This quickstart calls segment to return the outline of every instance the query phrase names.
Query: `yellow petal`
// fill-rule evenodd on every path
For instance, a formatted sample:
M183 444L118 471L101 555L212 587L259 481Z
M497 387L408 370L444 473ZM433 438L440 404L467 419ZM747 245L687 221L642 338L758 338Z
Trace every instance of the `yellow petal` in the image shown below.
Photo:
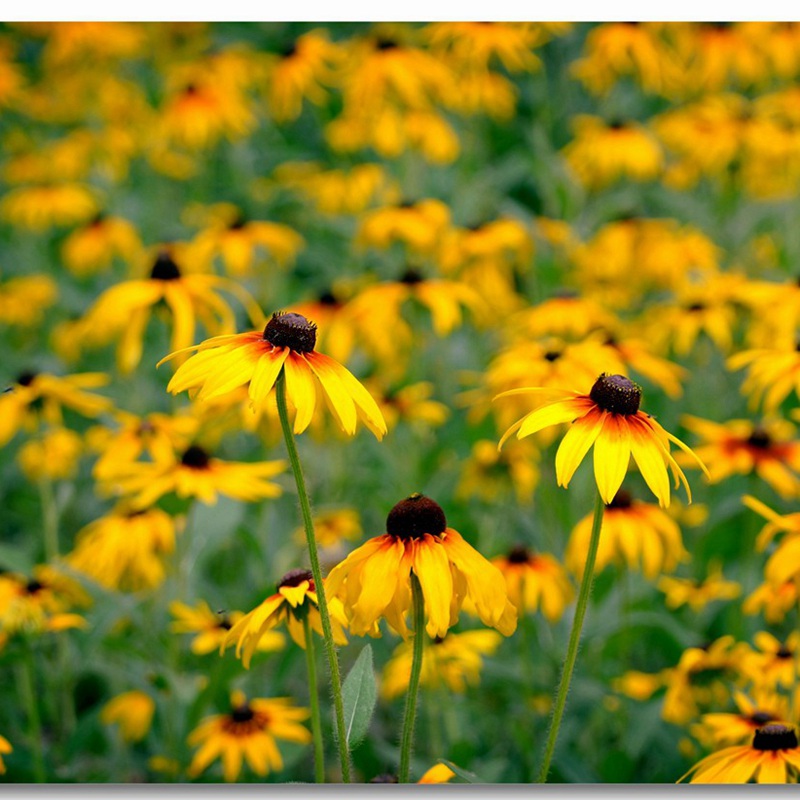
M610 503L619 489L626 474L630 459L630 432L627 420L618 418L621 415L611 414L605 421L602 431L596 440L594 447L594 469L596 481L601 497L606 504Z
M290 352L284 363L287 392L296 409L296 413L293 430L295 434L300 434L307 428L311 421L316 404L316 387L314 383L312 372L303 356L294 352Z
M556 454L555 464L558 485L567 487L574 473L593 444L603 428L604 423L609 416L608 412L598 410L589 413L572 424L561 443Z

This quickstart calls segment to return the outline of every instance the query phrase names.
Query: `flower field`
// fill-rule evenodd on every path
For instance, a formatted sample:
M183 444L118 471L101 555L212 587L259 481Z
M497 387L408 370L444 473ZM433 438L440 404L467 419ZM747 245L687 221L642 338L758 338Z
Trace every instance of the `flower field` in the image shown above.
M800 775L800 234L800 24L783 22L99 23L0 24L0 495L0 781L15 783L796 783Z

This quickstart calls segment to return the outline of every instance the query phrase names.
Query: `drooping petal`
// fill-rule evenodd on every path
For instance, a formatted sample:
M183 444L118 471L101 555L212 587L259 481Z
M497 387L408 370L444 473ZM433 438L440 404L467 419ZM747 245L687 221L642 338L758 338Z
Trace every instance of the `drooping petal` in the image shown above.
M443 637L447 633L450 619L450 608L453 592L453 585L448 555L442 542L429 534L414 542L413 569L420 582L424 598L427 623L426 629L429 636L434 637L438 636Z
M355 403L337 373L331 366L330 362L337 363L330 359L319 358L319 353L307 354L307 362L319 379L328 398L330 409L347 435L352 435L356 432L357 416Z
M265 352L257 363L250 381L248 392L251 403L254 408L264 404L277 379L290 351L286 348L276 348Z
M300 434L307 428L311 421L316 404L316 388L311 370L302 355L294 352L290 352L284 363L287 392L296 409L296 413L293 430L295 434Z
M563 439L557 451L555 461L557 481L559 486L567 487L572 477L588 451L594 443L603 428L608 412L597 410L593 410L572 424Z
M670 489L668 472L662 449L649 435L649 429L642 425L634 418L631 422L630 428L631 434L631 451L635 461L646 483L658 500L661 507L667 507L670 502Z
M620 415L610 414L603 425L602 431L597 437L594 447L594 469L596 482L602 499L607 505L611 502L619 489L626 474L630 459L630 433L628 424L625 419L620 419Z
M550 403L528 414L525 418L517 434L517 438L521 439L547 427L554 425L572 421L585 415L593 406L591 399L588 403L579 398L571 398Z

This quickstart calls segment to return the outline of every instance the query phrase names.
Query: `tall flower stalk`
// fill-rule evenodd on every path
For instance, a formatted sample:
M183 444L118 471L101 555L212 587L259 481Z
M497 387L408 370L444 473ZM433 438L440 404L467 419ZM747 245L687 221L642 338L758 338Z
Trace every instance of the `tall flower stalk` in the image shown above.
M326 656L330 674L338 748L343 782L350 783L350 759L347 734L345 725L340 672L337 654L325 592L314 530L310 505L301 464L289 419L286 398L286 380L282 371L276 382L276 394L279 417L291 467L296 484L311 568L317 595Z
M422 589L419 580L413 571L410 576L412 595L413 641L413 649L411 670L403 721L399 774L398 779L400 783L409 783L410 760L412 752L418 693L422 666L425 629L424 600Z
M597 492L591 535L575 612L538 782L546 782L577 656L582 628L591 589L605 506L614 500L633 458L650 490L657 496L661 506L668 506L670 501L669 470L685 486L690 503L691 493L683 471L670 453L670 443L675 444L694 459L708 476L706 467L689 447L666 430L651 416L640 410L642 388L624 376L601 373L587 394L572 391L537 387L514 389L497 396L529 394L540 397L545 401L509 428L500 440L499 447L513 434L522 439L554 424L571 423L556 453L555 464L558 484L566 488L578 467L590 449L594 448L594 469Z

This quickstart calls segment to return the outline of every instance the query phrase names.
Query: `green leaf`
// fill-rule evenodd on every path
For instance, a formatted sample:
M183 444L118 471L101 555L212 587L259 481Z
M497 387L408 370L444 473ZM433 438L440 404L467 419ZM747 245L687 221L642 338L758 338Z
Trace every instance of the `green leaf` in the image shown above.
M351 748L360 743L366 735L377 700L377 689L374 671L371 645L367 644L363 649L343 683L342 689L346 734L348 743Z
M486 782L473 773L459 767L452 762L445 759L439 759L437 762L443 764L452 770L458 778L469 784L481 784Z

